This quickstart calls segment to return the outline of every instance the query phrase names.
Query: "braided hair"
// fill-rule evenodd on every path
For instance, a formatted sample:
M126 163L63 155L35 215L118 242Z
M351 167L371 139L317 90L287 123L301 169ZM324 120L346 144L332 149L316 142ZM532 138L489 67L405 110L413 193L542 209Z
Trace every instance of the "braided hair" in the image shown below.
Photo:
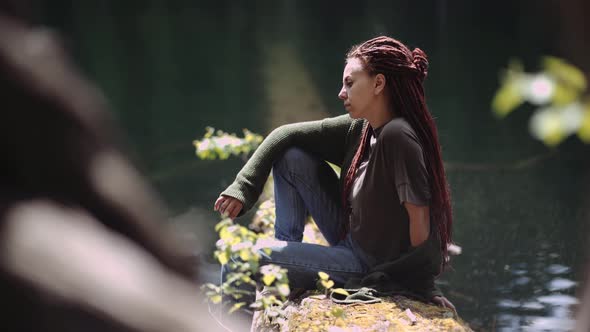
M423 86L423 82L427 75L428 67L427 55L418 47L412 51L401 42L390 37L381 36L369 40L359 45L353 46L347 55L347 59L356 58L360 60L365 70L371 75L381 74L385 76L386 82L386 89L390 96L392 110L396 115L404 118L415 131L422 146L428 172L431 195L430 211L431 219L439 234L445 265L447 261L448 251L448 245L452 243L452 213L449 187L446 178L436 126L433 118L427 108ZM361 142L345 179L345 193L347 183L352 183L355 172L364 150L370 125L363 129Z

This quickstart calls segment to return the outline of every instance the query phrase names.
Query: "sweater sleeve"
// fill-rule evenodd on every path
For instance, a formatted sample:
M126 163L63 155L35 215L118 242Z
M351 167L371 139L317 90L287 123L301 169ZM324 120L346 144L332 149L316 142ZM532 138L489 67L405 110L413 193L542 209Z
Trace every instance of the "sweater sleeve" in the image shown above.
M235 181L221 194L233 197L241 201L243 205L240 215L251 209L258 199L275 161L288 149L292 147L298 147L315 155L319 158L340 165L344 157L346 137L353 121L348 114L336 117L320 120L289 124L281 126L271 132L257 149L237 175Z

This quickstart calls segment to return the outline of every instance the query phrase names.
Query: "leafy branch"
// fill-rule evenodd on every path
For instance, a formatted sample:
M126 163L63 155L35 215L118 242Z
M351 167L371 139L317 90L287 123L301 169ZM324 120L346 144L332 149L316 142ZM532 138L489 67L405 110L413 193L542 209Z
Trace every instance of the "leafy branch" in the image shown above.
M512 60L502 75L501 84L492 102L492 107L496 115L502 118L506 116L523 104L528 103L538 107L530 119L529 128L532 136L540 140L548 146L553 147L559 144L570 135L575 134L585 143L590 143L590 97L586 95L587 81L581 70L561 59L554 57L543 57L542 62L542 70L534 73L525 72L522 64L516 60Z

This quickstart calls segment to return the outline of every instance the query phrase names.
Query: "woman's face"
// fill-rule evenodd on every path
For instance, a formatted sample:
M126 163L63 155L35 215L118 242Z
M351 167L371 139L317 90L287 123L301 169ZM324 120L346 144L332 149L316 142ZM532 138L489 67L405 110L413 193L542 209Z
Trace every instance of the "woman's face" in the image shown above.
M351 118L367 118L367 114L371 111L375 98L376 100L374 78L369 75L363 68L362 62L357 58L349 58L343 72L343 85L338 95L339 99L343 100L345 109L349 112Z

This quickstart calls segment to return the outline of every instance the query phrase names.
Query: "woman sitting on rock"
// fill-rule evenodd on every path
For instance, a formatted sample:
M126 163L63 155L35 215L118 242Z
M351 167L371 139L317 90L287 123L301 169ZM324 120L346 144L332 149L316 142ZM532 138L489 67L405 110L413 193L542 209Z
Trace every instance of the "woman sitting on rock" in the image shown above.
M339 96L348 114L321 120L284 125L272 131L238 174L235 181L222 193L215 203L215 210L234 218L249 210L257 200L272 168L274 177L276 212L275 236L278 241L269 256L262 251L262 264L276 264L287 268L291 288L314 288L318 271L325 271L338 284L348 287L369 286L384 294L402 293L447 306L453 306L435 287L434 281L448 261L448 246L451 242L452 218L451 204L436 127L425 101L423 82L427 74L428 63L426 55L421 49L411 50L399 41L382 35L353 47L347 55ZM309 213L331 246L302 243L304 224ZM325 160L342 167L339 178Z

